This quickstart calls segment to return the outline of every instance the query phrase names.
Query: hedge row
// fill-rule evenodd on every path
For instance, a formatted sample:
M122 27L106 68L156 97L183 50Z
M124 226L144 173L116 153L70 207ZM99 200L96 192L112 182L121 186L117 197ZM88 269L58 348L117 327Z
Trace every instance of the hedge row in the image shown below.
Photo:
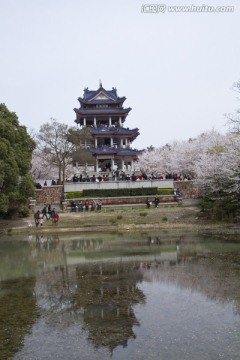
M66 199L77 199L83 197L83 192L70 192L66 193Z
M158 188L157 193L159 195L174 195L174 189L170 188Z
M130 188L131 189L105 189L101 190L97 189L87 190L83 190L83 196L86 197L115 197L134 196L140 196L153 195L157 194L157 188L138 188L134 189Z
M97 189L88 190L84 190L80 192L70 192L66 194L67 199L76 199L84 197L99 197L97 198L104 197L114 197L135 196L140 196L161 195L172 195L173 193L173 189L159 189L156 187L152 187L154 188L147 188L125 189L105 189L101 190Z

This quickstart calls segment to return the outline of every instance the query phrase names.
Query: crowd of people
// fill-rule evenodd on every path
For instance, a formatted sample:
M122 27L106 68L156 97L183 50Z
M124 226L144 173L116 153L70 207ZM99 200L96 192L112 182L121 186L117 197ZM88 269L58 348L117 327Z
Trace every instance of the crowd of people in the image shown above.
M51 181L50 181L45 180L42 186L40 182L37 182L35 185L37 190L38 189L42 189L43 186L49 186L60 185L59 181L55 181L53 178Z
M71 205L70 203L71 208L71 212L75 212L80 211L78 212L85 211L90 211L101 210L102 208L102 201L100 200L87 200L83 201L79 201L76 203L75 201L71 201Z
M43 209L40 211L41 210L37 210L34 214L34 220L36 227L41 226L43 226L44 221L47 220L51 220L53 225L57 225L59 220L59 215L54 207L53 209L50 203L49 205L44 205Z
M131 181L154 180L166 180L181 181L192 180L192 177L189 175L168 174L164 175L160 175L152 173L153 174L148 175L145 173L140 173L136 174L136 173L129 174L123 171L119 171L118 170L108 173L100 173L97 177L95 174L91 176L89 175L83 176L85 175L79 174L81 175L74 174L74 175L71 180L66 180L66 182L75 182L73 183L82 182L92 182L113 181Z
M91 182L114 181L131 181L154 180L164 180L183 181L192 180L192 177L190 175L186 175L173 173L174 174L168 173L165 175L161 175L154 173L148 175L144 172L140 173L134 173L130 174L123 171L115 170L106 173L102 173L102 172L97 175L93 174L93 175L74 174L72 178L65 179L65 183L74 182L74 183L83 182ZM55 181L54 179L50 181L45 180L42 186L40 182L36 183L36 188L41 190L43 186L49 186L60 185L59 181Z

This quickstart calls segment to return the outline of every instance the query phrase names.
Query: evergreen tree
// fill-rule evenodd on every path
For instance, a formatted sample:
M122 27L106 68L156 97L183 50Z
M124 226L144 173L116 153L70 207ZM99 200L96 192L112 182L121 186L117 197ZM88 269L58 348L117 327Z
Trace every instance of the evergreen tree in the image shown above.
M16 213L21 207L26 205L29 197L33 195L34 191L34 185L29 174L31 166L31 161L32 153L35 147L35 143L28 133L25 126L20 126L17 115L13 112L9 111L5 104L0 104L0 215L10 215Z

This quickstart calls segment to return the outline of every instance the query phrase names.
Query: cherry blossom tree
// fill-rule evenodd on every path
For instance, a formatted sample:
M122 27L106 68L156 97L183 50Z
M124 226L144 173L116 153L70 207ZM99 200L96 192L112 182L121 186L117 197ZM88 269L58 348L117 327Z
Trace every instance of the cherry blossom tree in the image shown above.
M139 158L138 164L141 170L147 173L168 174L180 174L193 177L195 176L195 165L201 155L207 152L215 146L222 143L224 136L214 130L201 134L197 138L184 141L175 141L162 147L154 149L150 151L145 151Z
M34 181L37 182L41 180L48 179L57 179L58 177L58 170L57 166L54 166L51 161L51 157L44 154L43 152L38 149L36 149L33 153L32 159L32 163L31 174Z
M213 215L219 220L225 217L229 218L237 216L240 202L240 151L239 147L240 137L238 134L227 134L223 140L222 144L214 147L206 153L202 154L201 158L196 162L195 171L196 176L195 180L196 184L202 188L203 192L203 198L202 205L203 209L211 209Z
M225 115L228 120L228 124L230 127L230 131L236 133L240 134L240 109L236 109L234 113L226 114ZM240 80L239 80L233 84L232 89L235 92L240 93ZM239 98L238 99L239 101Z
M190 176L198 187L202 190L203 198L203 208L211 208L214 215L219 219L232 216L236 217L240 203L240 134L236 133L228 133L224 135L212 130L187 141L175 141L160 148L156 148L150 152L146 150L139 158L139 165L142 171L149 173L154 172L157 174L174 174Z

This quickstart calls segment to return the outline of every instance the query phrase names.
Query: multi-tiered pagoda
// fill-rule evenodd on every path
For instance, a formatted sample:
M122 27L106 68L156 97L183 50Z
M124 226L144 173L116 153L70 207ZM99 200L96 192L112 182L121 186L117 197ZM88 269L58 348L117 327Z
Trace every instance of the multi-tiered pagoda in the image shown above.
M137 159L140 151L130 147L132 141L136 139L139 134L139 129L137 128L133 129L125 128L124 125L127 116L131 109L132 108L124 108L123 104L126 99L125 97L118 97L116 88L112 88L112 90L105 90L100 82L100 89L92 91L87 88L84 89L84 95L78 99L80 103L80 109L74 109L76 114L76 118L75 122L82 128L88 127L91 131L94 141L94 147L89 149L96 160L96 173L107 168L111 170L134 171L134 163Z

